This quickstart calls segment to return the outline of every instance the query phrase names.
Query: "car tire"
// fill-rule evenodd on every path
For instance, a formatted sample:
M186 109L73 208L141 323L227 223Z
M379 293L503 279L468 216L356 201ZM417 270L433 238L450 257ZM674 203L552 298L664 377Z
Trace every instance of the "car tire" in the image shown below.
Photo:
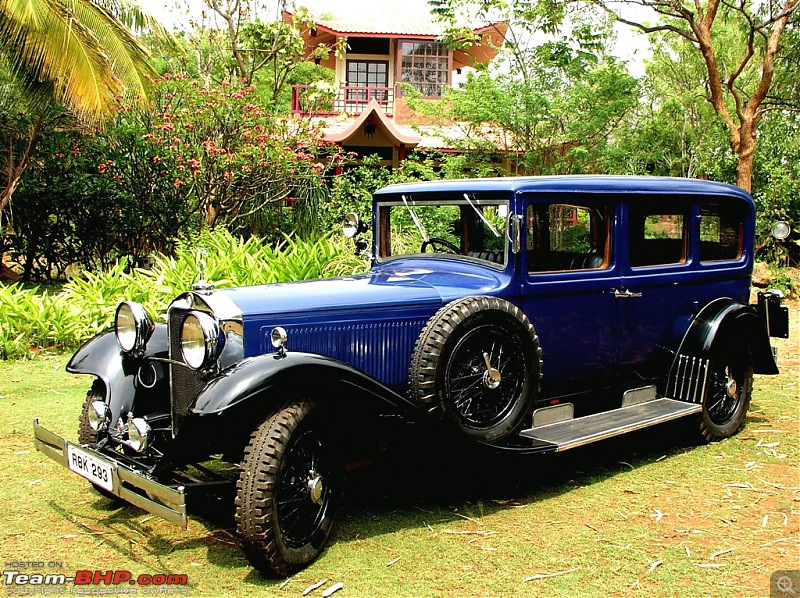
M280 410L260 425L252 434L244 453L241 472L236 485L235 516L237 532L248 560L253 567L268 577L285 577L301 569L317 558L325 548L333 527L343 488L343 461L324 418L321 406L311 401L299 401Z
M753 383L753 369L749 349L735 344L719 348L712 354L702 412L699 417L699 432L702 439L707 442L717 441L733 436L743 427L751 398Z
M474 439L486 442L496 442L518 431L530 414L540 383L542 365L539 341L532 324L520 309L505 300L483 296L473 296L454 301L440 309L428 322L417 340L412 357L409 375L410 394L413 401L428 409L439 409L462 433Z
M79 444L94 447L98 441L98 432L91 427L89 423L89 411L93 401L105 401L105 394L103 390L103 384L100 380L96 380L88 391L81 410L79 418L78 437ZM119 502L121 499L109 491L94 484L92 486L96 492L112 501Z

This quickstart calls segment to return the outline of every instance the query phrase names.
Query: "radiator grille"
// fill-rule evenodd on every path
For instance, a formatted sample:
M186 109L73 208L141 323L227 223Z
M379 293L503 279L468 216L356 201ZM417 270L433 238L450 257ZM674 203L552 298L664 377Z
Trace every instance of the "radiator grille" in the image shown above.
M204 385L201 373L190 368L170 363L171 408L172 422L172 434L176 434L183 419L186 415L190 404L197 396ZM169 310L169 356L172 361L183 362L180 341L180 331L185 316L190 310L175 308Z

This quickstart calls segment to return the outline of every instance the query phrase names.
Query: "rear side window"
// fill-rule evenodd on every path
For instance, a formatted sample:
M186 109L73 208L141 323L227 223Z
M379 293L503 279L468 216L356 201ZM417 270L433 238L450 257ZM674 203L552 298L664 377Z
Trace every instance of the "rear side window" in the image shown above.
M678 264L686 262L688 207L668 208L654 206L650 208L636 208L631 210L630 219L629 242L629 259L631 266L635 267Z
M742 256L743 236L743 218L741 210L737 205L707 202L701 204L700 233L700 261L707 261L734 260Z

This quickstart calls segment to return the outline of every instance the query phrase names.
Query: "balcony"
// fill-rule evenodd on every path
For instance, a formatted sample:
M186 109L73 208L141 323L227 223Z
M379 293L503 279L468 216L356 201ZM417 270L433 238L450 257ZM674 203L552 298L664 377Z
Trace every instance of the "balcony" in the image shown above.
M394 112L395 87L375 87L342 85L332 98L321 93L314 85L292 85L292 114L307 116L333 116L344 113L353 116L360 115L371 99L377 100L386 114L391 117Z

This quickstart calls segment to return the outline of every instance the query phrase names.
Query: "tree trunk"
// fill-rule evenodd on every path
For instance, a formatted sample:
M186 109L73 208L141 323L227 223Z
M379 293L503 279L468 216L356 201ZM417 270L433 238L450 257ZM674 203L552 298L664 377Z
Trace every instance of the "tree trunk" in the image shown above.
M8 176L7 184L0 195L0 211L2 211L10 202L14 192L18 186L21 178L30 163L35 149L40 138L44 120L44 114L40 113L37 118L20 161L15 165L11 157L7 168Z
M745 123L740 129L739 140L739 145L733 149L737 153L736 181L738 186L748 192L752 192L752 177L757 139L753 133L755 125L748 126L749 123Z

